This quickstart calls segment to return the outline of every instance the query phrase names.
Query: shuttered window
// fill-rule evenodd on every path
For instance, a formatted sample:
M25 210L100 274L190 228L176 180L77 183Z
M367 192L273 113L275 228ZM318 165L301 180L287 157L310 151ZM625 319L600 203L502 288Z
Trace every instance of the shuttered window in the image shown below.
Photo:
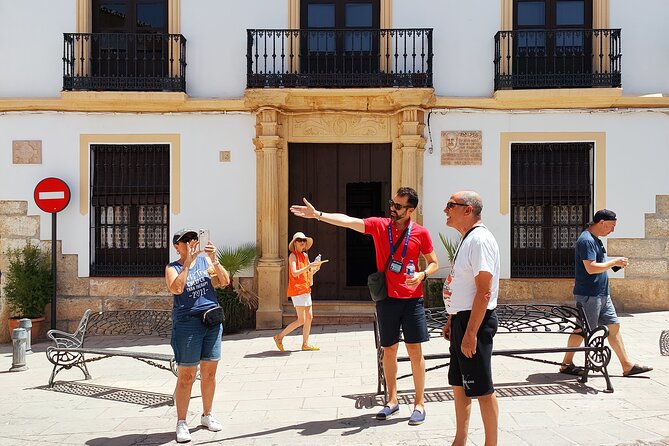
M135 144L100 144L91 146L91 261L90 276L162 276L169 257L169 145Z
M512 249L511 276L515 278L566 278L574 276L574 248L575 242L592 214L593 190L593 142L578 142L574 143L535 143L511 144L511 231Z

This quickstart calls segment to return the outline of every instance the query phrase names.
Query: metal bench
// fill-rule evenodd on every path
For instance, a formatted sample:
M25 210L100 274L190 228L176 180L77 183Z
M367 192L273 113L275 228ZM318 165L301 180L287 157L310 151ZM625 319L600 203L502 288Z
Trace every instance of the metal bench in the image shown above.
M608 327L599 326L591 330L580 307L545 304L530 305L520 304L497 305L498 334L509 333L522 333L569 334L579 330L584 340L584 346L574 348L566 347L566 339L561 336L561 346L555 347L515 349L493 349L493 355L504 356L544 363L558 365L562 363L523 356L528 355L565 352L585 352L584 374L579 378L579 382L586 383L590 372L601 372L607 382L606 393L612 393L613 389L607 369L611 356L611 349L603 343L608 336ZM427 308L426 312L427 322L430 338L442 338L442 329L448 317L443 308ZM383 368L383 349L380 345L380 338L375 313L374 330L377 353L377 366L378 372L377 395L382 393L388 398ZM451 359L449 351L445 353L424 355L425 360ZM447 362L427 369L429 371L448 366ZM411 360L406 356L398 356L398 362L405 362ZM444 341L444 349L448 350L448 343ZM398 380L412 375L398 376Z
M661 333L659 341L660 350L660 354L664 356L669 356L669 330L665 330L661 332Z
M125 310L98 312L94 313L89 309L84 314L75 333L69 333L58 330L51 330L46 334L55 343L47 348L46 353L48 360L54 365L48 385L53 388L55 376L63 369L79 368L83 373L86 379L91 379L86 363L112 357L129 357L159 368L171 371L177 376L177 368L172 354L150 353L131 351L118 350L107 348L85 348L85 342L88 337L93 336L157 336L165 338L170 337L172 328L171 317L171 311L163 310Z

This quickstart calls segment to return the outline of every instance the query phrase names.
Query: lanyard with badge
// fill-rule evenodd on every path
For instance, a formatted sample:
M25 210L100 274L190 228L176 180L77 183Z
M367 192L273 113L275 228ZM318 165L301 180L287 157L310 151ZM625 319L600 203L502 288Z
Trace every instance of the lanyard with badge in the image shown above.
M447 312L450 307L451 302L452 290L450 286L452 281L455 276L454 268L457 257L459 253L460 249L468 235L475 229L484 225L476 225L468 230L468 231L465 235L461 240L456 250L453 261L453 266L451 271L444 282L442 292L442 296L446 312Z
M388 235L390 247L390 257L392 260L388 268L391 271L395 273L400 273L402 269L403 261L406 255L408 244L413 222L410 223L407 229L403 248L402 253L401 261L400 261L394 259L395 247L392 240L392 233L390 223L388 226Z

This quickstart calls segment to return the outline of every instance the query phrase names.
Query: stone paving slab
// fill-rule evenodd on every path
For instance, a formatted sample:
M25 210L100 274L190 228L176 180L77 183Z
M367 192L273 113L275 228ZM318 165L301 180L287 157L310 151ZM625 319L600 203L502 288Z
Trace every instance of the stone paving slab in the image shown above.
M314 327L312 341L322 351L305 353L297 350L302 340L299 332L284 340L289 352L277 352L269 331L251 331L225 337L214 408L225 428L217 434L198 427L201 402L199 387L195 384L188 417L194 444L267 445L392 445L425 446L450 444L456 430L452 394L447 382L447 367L429 372L426 379L427 422L419 427L407 426L413 400L411 378L400 380L400 415L381 423L373 417L384 401L376 393L376 361L371 323L345 326ZM558 373L555 365L495 356L493 366L500 409L500 445L574 445L669 446L669 357L659 355L659 333L669 328L669 312L622 314L622 331L628 351L635 361L653 366L656 370L644 376L625 378L615 356L609 366L615 393L604 394L605 380L595 375L583 386L572 377ZM175 408L170 404L175 382L173 374L127 358L111 358L88 364L93 380L85 381L79 369L61 372L54 390L47 387L51 367L44 353L47 342L35 344L35 353L27 357L29 371L10 373L11 345L0 345L0 445L174 445ZM126 338L91 340L93 345L169 354L171 350L166 339ZM495 339L498 347L560 345L565 336L528 335L500 335ZM468 445L484 445L484 433L478 410L474 402ZM425 353L445 352L448 343L436 338L425 345ZM410 373L410 363L400 363L398 375ZM561 354L539 356L545 360L560 361ZM427 367L439 364L435 361L428 361Z

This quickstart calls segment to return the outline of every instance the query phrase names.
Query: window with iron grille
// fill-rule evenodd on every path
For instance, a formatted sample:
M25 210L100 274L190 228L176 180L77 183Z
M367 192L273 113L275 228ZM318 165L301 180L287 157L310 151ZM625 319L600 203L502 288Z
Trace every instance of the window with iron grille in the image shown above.
M170 175L169 167L170 157L169 144L139 144L99 144L91 146L91 255L90 276L162 276L169 257L169 197Z
M573 143L524 143L511 145L511 237L512 241L511 260L511 278L562 278L574 277L574 248L575 242L592 214L593 182L593 142L577 142Z

